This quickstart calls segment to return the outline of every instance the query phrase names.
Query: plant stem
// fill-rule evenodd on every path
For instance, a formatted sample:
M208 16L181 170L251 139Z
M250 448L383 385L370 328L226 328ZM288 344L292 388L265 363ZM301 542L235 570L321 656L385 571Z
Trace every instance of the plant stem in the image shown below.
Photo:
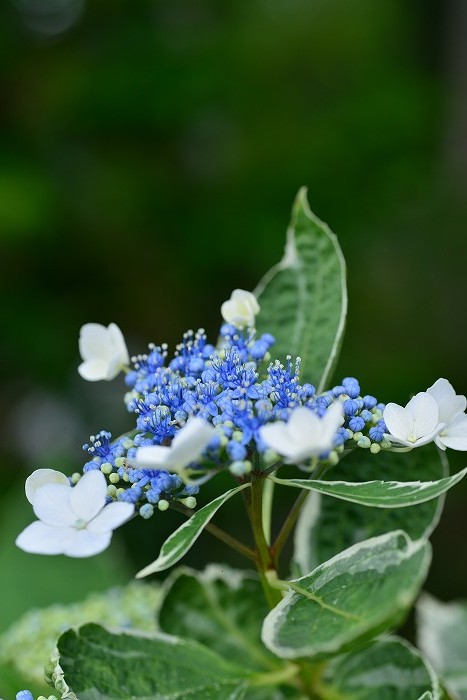
M271 479L265 479L263 489L262 518L263 530L268 547L271 543L271 531L272 511L274 495L275 485L274 481Z
M268 578L268 572L275 571L275 565L271 550L268 545L265 536L263 528L263 502L262 504L264 481L264 477L259 473L252 472L251 479L251 519L253 534L256 546L256 563L260 578L267 601L271 608L275 607L282 599L282 595L280 591L270 585Z
M272 548L274 555L274 561L276 568L278 563L280 555L286 542L292 531L295 525L301 510L310 491L302 490L298 496L287 516L278 535L277 536ZM318 478L324 474L328 467L328 465L322 464L317 466L308 479L313 480Z
M256 563L257 559L253 550L249 547L245 545L236 538L223 530L213 523L208 523L205 527L205 529L218 539L227 545L250 560ZM177 502L171 502L170 504L171 508L184 514L184 515L189 518L196 512Z

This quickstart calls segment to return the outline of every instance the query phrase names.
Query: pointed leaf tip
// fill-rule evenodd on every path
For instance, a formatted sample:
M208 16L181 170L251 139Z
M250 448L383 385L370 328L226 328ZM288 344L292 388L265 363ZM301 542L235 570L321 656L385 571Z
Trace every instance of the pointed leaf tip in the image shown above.
M346 273L345 261L336 237L325 223L313 214L308 203L306 187L302 187L297 193L292 210L291 222L288 229L284 257L262 279L255 290L262 308L256 322L258 333L272 333L277 341L271 352L277 359L284 360L289 355L301 358L301 381L313 383L320 392L324 387L337 360L344 331L347 306Z
M250 483L246 483L224 493L196 512L166 539L162 546L158 557L154 562L141 570L136 574L136 578L142 578L153 573L164 571L178 562L193 545L200 535L205 527L223 504L233 496L245 488L250 486Z

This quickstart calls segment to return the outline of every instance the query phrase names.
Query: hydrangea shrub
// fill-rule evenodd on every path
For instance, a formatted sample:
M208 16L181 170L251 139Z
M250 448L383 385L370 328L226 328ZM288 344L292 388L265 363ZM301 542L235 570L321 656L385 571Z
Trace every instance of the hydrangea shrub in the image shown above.
M425 633L434 604L421 602L421 652L393 632L406 616L422 588L432 557L428 538L440 517L444 493L467 473L448 474L446 449L467 450L466 397L457 394L447 379L441 378L402 405L383 403L353 376L330 381L343 338L347 307L345 262L335 235L310 211L303 188L295 201L283 258L261 281L254 293L236 289L221 308L223 319L217 342L210 342L203 329L186 332L172 355L165 344L153 344L130 360L123 335L116 325L86 324L80 333L81 377L91 381L111 379L125 371L125 402L129 415L129 432L116 438L103 429L85 443L86 460L81 471L68 477L52 469L37 470L26 481L26 493L37 519L18 536L17 545L30 553L79 557L96 555L109 545L113 530L132 517L159 518L168 509L178 510L183 521L136 576L140 578L175 567L206 529L246 559L244 571L214 563L201 572L182 566L171 571L160 595L157 612L158 631L144 635L89 623L62 633L47 677L62 700L202 698L216 700L309 698L327 700L439 700L452 680L452 667L440 651L457 623L455 615L429 634ZM227 532L215 525L215 515L230 498L236 501L239 515L251 524L251 539L240 541L234 522ZM228 472L231 486L206 504L202 486L221 472ZM275 505L287 488L297 499L283 522L278 522ZM293 538L293 558L285 557L285 543ZM18 700L31 700L30 691L20 691ZM444 662L438 670L434 648Z

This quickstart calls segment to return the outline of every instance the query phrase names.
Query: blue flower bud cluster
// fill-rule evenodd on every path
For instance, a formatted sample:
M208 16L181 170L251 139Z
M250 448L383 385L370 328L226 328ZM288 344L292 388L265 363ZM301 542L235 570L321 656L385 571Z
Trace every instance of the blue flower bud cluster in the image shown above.
M346 376L341 384L334 387L316 400L321 403L325 398L329 402L336 399L341 400L344 414L344 424L339 430L335 440L335 447L342 447L352 439L359 447L368 448L374 453L380 452L381 445L385 445L384 438L387 429L382 416L386 404L379 403L375 397L370 395L361 396L360 384L356 378Z
M359 383L355 378L348 377L330 390L318 395L314 386L300 383L300 359L270 362L270 351L275 341L271 333L258 336L253 329L242 331L225 322L221 327L217 348L208 343L203 329L186 332L172 359L168 358L167 345L149 345L148 353L132 358L133 368L125 377L128 390L125 400L128 411L135 415L135 430L112 442L110 433L103 431L92 437L84 447L91 457L82 470L99 469L108 477L108 500L120 500L133 503L143 518L151 517L155 507L163 511L171 500L183 500L196 495L205 473L227 468L237 477L242 477L254 468L266 466L272 457L260 434L260 428L271 421L287 421L293 408L305 406L322 418L332 402L341 401L345 422L336 435L334 446L338 453L349 444L378 451L386 430L382 417L383 406L371 395L362 396ZM132 461L139 446L168 445L190 416L199 416L215 425L216 432L206 450L201 464L191 464L192 477L199 470L200 479L193 478L193 483L185 484L179 476L160 469L133 468Z

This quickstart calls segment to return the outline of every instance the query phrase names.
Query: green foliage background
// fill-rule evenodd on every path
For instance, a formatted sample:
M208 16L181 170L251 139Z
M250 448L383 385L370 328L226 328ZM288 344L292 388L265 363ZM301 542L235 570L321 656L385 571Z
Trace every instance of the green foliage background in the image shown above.
M337 233L349 266L349 324L337 376L359 376L365 392L400 402L445 375L460 393L467 393L465 295L467 153L465 149L466 65L462 38L467 22L463 0L233 0L139 0L62 0L7 0L0 5L0 255L2 390L0 529L0 589L9 602L0 612L0 630L33 604L70 600L108 585L108 567L87 561L80 581L71 566L14 552L13 536L32 516L20 492L25 476L40 465L75 471L84 462L80 446L90 434L106 427L116 435L130 425L120 400L122 383L86 385L76 374L78 329L84 322L119 323L133 353L143 350L147 341L176 343L185 328L203 326L215 338L221 304L235 287L252 289L265 271L280 258L292 200L301 184L308 186L311 208ZM454 555L464 548L467 525L465 484L449 494L447 511L434 538L435 563L428 585L431 592L444 598L467 596L465 558ZM116 536L118 583L154 558L162 538L180 519L165 514L147 524L133 523ZM205 535L188 560L194 565L226 555ZM462 455L454 456L455 468L466 465ZM226 519L236 505L226 505Z

